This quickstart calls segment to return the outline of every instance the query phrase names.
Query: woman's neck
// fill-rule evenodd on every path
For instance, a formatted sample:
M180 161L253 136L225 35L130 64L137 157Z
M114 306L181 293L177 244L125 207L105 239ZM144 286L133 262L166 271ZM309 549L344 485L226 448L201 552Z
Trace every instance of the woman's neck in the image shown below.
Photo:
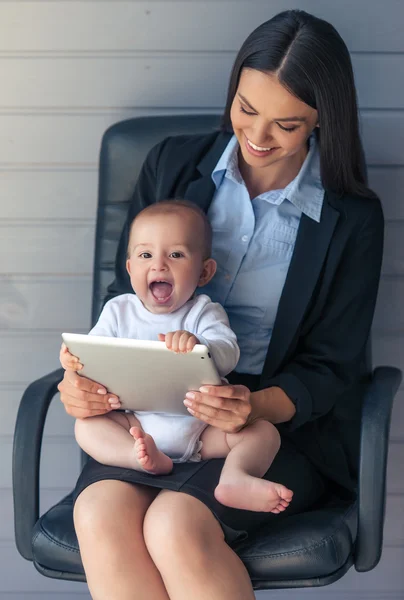
M239 169L249 193L251 199L256 197L265 192L280 189L284 189L298 174L303 164L308 152L308 148L306 147L300 151L287 159L280 160L270 166L261 168L252 167L245 162L239 149L238 155Z

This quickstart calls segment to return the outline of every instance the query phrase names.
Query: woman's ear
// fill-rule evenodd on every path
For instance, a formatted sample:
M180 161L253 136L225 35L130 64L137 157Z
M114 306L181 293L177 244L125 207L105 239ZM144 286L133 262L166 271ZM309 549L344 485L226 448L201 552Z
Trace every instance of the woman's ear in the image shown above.
M205 285L212 279L216 272L217 264L215 260L211 258L204 260L202 272L198 283L198 287L201 287Z

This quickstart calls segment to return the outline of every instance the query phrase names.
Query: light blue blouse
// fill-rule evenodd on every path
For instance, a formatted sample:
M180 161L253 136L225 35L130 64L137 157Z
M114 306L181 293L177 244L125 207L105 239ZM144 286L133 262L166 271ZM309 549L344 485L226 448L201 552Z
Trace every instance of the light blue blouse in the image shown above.
M212 173L216 189L208 213L213 231L213 242L212 255L218 263L217 273L209 284L198 290L223 305L227 312L231 325L237 336L241 354L236 370L243 373L261 374L271 336L279 302L292 255L302 212L315 221L320 222L324 191L321 181L318 149L314 135L309 139L310 149L298 175L286 188L263 193L251 200L238 168L237 154L239 146L236 136L232 137Z

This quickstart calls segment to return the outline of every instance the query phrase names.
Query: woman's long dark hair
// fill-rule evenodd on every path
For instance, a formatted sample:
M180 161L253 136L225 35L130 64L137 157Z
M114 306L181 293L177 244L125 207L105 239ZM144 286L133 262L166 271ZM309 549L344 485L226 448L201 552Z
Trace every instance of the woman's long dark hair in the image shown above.
M368 197L375 195L366 185L366 170L362 145L360 141L356 92L350 55L344 42L332 25L301 10L291 10L280 13L254 30L245 41L236 58L230 78L226 106L222 121L222 129L232 131L230 116L231 106L238 87L241 71L248 68L264 72L276 73L281 84L292 94L311 107L317 110L320 127L315 129L319 145L322 183L325 189L336 192Z

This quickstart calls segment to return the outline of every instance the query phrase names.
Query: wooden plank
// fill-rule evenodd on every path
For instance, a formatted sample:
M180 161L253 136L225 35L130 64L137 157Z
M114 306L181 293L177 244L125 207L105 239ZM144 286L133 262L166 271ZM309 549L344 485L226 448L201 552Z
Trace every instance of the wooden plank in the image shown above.
M400 331L404 332L404 312L403 308L404 290L404 278L392 276L390 277L382 277L380 283L376 309L373 324L373 331L383 333L381 334L394 333Z
M395 335L388 335L374 334L372 337L373 363L374 366L383 365L389 365L397 367L404 370L404 349L403 336L399 334Z
M218 113L217 109L192 110L180 109L142 109L120 110L103 113L92 111L87 114L39 114L0 114L0 129L3 133L4 142L0 147L0 167L29 165L34 166L81 165L94 167L98 162L98 155L101 138L107 127L123 119L141 116L149 116L161 114L185 114ZM404 165L404 146L401 141L404 137L404 113L399 111L363 111L362 116L363 136L368 165ZM389 143L381 145L380 139L388 139Z
M404 589L404 572L402 567L404 558L404 548L385 548L379 565L371 571L366 573L357 573L354 569L350 569L346 575L338 581L327 588L327 590L343 593L356 591L360 594L366 591L382 595L387 592L394 593L401 593Z
M107 127L123 119L141 116L148 116L162 114L185 114L218 113L217 109L211 110L205 109L197 111L181 108L179 109L139 109L123 110L99 114L95 112L87 114L0 114L0 166L25 165L78 165L95 166L98 162L98 155L101 138ZM364 111L362 114L363 136L368 165L386 165L393 164L404 165L404 146L401 141L404 137L404 113L397 111ZM381 145L380 139L388 139L390 143Z
M66 331L85 330L91 328L91 316L92 277L89 275L81 277L66 277L30 276L26 277L10 276L0 277L0 331L6 329L26 329Z
M40 169L12 171L8 170L0 171L0 197L9 199L8 203L3 203L1 209L1 218L14 220L65 219L87 219L94 218L96 212L98 177L96 164L90 171L83 171L71 169L61 170ZM369 185L381 197L386 220L404 219L404 203L400 201L404 187L404 167L374 167L370 166L369 171ZM35 203L26 200L35 196Z
M404 511L404 495L391 495L387 497L386 504L386 517L384 531L384 547L391 546L400 547L404 546L404 521L403 517Z
M0 431L0 436L8 436L13 435L15 424L17 414L22 396L27 386L27 385L18 384L14 385L0 385L0 404L1 408ZM44 434L46 436L64 436L69 435L73 437L74 419L65 412L63 404L60 401L59 394L56 394L51 403L46 420Z
M390 435L392 440L404 442L404 387L401 387L398 392L395 398L393 406Z
M93 269L94 235L95 227L94 222L76 221L39 222L35 224L28 221L11 225L5 221L0 222L0 275L38 275L45 276L54 275L85 276L90 277ZM386 229L383 270L383 275L404 275L404 222L387 222ZM9 288L3 292L14 294L15 304L10 304L8 297L4 295L4 315L0 317L3 323L15 323L20 318L29 320L30 316L21 312L28 308L24 297ZM47 317L44 312L42 320Z
M393 55L389 54L379 55L372 54L362 54L352 57L356 85L358 96L358 103L361 108L390 108L395 109L404 107L404 98L402 86L402 82L404 79L404 55Z
M199 54L160 54L121 57L109 56L92 57L78 56L65 58L45 57L3 58L3 84L0 88L0 107L27 108L93 108L127 107L172 108L183 106L188 108L219 107L224 106L230 73L235 57L235 53ZM354 55L353 62L357 85L360 108L404 108L404 98L400 88L404 75L404 55L376 55ZM28 77L29 72L35 74L34 78Z
M41 597L48 597L39 595L45 593L49 594L49 599L57 600L60 594L64 594L66 599L73 600L77 593L79 598L87 599L88 589L86 584L55 579L48 578L41 575L35 568L31 562L25 560L19 555L15 546L12 542L2 542L0 546L0 593L2 598L9 600L14 600L14 594L19 593L25 599L30 600L30 594L34 593Z
M30 334L13 332L15 333L0 333L0 363L2 367L0 370L0 384L11 383L13 384L31 382L47 374L60 367L59 359L60 339L60 334L56 333L32 333ZM32 350L36 350L35 355Z
M129 1L97 2L96 19L94 15L95 3L90 1L72 2L66 1L50 2L16 2L12 0L0 3L0 51L29 52L58 51L92 51L177 50L194 51L213 50L217 51L230 50L236 51L249 33L257 26L282 10L290 8L290 4L284 0L271 0L270 4L259 0L239 1L185 1L133 2ZM401 27L402 19L402 5L400 0L387 0L382 4L358 0L353 3L349 0L341 0L337 3L326 3L322 0L299 0L299 7L331 22L337 29L352 51L383 51L398 52L404 50L404 44ZM167 23L176 24L174 35ZM231 14L231 27L229 27L229 14Z
M391 494L404 494L404 479L402 476L402 467L404 460L404 443L398 442L390 442L389 451L387 473L387 492Z
M400 111L382 111L362 111L361 119L362 127L362 135L366 158L368 165L386 165L393 164L400 165L404 165L404 147L402 143L404 136L404 113ZM381 140L388 140L388 143L381 143Z
M95 227L93 222L66 222L56 222L40 223L36 226L29 222L14 226L6 222L0 222L0 274L54 274L87 275L91 274L93 266L94 237Z
M404 220L404 202L402 202L402 194L404 187L404 167L383 167L369 166L368 171L369 185L379 196L382 202L384 214L386 220Z
M179 109L161 109L157 110L145 109L122 109L99 114L94 110L85 114L75 114L68 111L61 114L0 114L0 128L3 134L3 142L0 146L0 167L20 166L53 166L62 165L72 167L82 166L95 168L98 163L99 150L102 135L109 126L124 119L151 115L211 113L216 114L217 110L197 110Z
M94 219L96 215L97 201L98 174L96 169L89 171L68 170L62 171L43 170L31 171L0 171L0 198L7 198L7 202L2 202L1 209L1 218L14 220L41 219Z
M55 436L43 438L41 458L41 472L40 476L41 484L41 488L58 489L73 489L80 472L80 448L76 443L74 437L62 436ZM0 437L0 447L2 459L0 462L0 488L10 489L12 486L12 438L8 436L6 437Z
M385 225L384 252L383 257L382 273L387 276L399 276L404 274L404 239L403 235L404 231L404 221L388 221Z
M65 331L86 330L90 328L92 281L91 276L73 277L30 276L0 276L0 331L9 329L26 330L53 330L58 332ZM402 306L404 295L404 277L386 276L381 279L375 315L373 325L373 331L383 333L394 333L398 331L404 331L404 312Z

